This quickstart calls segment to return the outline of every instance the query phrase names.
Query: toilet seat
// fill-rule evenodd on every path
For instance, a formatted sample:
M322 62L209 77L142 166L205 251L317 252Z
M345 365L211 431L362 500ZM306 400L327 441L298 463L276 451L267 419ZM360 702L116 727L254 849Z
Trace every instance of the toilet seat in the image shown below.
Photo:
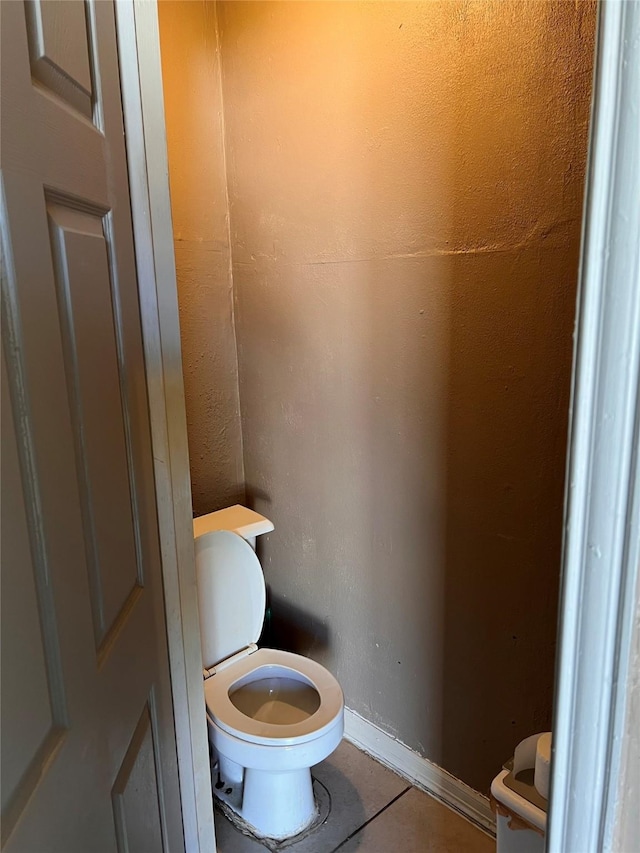
M339 683L325 668L316 662L296 654L272 649L259 649L204 680L207 714L218 727L240 740L268 746L290 746L307 742L321 736L342 718L343 696ZM242 679L245 684L268 675L278 677L298 674L315 688L320 700L318 709L304 720L291 724L274 724L256 720L242 713L231 701L230 694L234 686Z

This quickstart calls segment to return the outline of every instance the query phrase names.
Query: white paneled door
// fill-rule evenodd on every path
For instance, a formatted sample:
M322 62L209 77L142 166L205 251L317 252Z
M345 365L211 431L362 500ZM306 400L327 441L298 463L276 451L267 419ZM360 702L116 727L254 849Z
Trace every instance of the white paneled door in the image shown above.
M2 848L9 853L117 851L184 851L171 699L146 386L124 140L113 3L108 0L25 0L0 1L1 26L2 282Z

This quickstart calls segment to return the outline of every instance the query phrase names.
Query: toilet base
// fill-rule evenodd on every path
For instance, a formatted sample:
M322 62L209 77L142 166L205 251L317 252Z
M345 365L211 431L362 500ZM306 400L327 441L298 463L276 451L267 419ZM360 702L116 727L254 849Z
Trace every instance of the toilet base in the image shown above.
M267 838L279 841L290 838L303 832L314 820L317 814L317 807L314 798L310 768L278 772L258 770L247 768L244 772L241 796L237 785L227 794L227 788L214 789L214 795L245 824L250 832L259 838Z
M219 703L214 690L216 675L205 681L205 697L208 682L215 682L209 688L207 715L214 794L224 807L245 824L248 831L256 837L278 841L292 838L311 829L318 814L312 785L311 768L326 759L336 748L342 739L344 722L340 691L338 713L313 732L314 737L262 738L255 740L237 736L238 731L231 732L216 723L212 716L211 707L216 708ZM258 650L251 657L258 657L262 650ZM233 686L222 683L226 691ZM270 650L270 655L280 654ZM320 721L327 718L320 715Z

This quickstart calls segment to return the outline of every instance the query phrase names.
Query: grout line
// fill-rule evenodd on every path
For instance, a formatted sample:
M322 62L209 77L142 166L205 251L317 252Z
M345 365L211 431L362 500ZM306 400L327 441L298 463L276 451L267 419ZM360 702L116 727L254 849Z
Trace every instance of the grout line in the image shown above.
M383 765L388 767L434 799L472 823L487 835L495 837L496 819L490 807L489 799L473 789L438 765L421 756L391 735L365 719L352 710L345 708L345 722L346 738L355 746Z
M385 811L396 802L410 790L414 787L410 785L401 792L355 830L336 847L330 853L336 853L341 848L364 828L371 823Z

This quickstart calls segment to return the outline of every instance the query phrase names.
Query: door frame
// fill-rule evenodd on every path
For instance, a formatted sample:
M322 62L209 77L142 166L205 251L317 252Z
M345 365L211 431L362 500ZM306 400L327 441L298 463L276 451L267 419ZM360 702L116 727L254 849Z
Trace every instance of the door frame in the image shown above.
M157 10L156 0L115 0L122 97L148 393L162 563L166 620L186 853L208 853L216 849L207 728L204 699L193 534L191 490L172 223L171 214Z
M632 662L631 651L637 603L640 550L640 460L638 450L640 421L640 134L640 4L637 0L602 0L599 14L577 307L565 503L564 536L554 717L554 743L547 850L609 851L615 848L614 832L620 805L619 777L623 750L630 745L632 732L627 714Z
M610 850L618 805L617 778L625 735L628 675L640 552L640 464L638 454L638 393L640 378L640 242L638 114L640 99L640 2L636 0L600 0L577 311L570 424L554 721L554 751L547 850ZM215 849L199 640L191 518L191 498L168 171L156 0L118 0L116 5L124 108L159 507L167 620L187 851Z

